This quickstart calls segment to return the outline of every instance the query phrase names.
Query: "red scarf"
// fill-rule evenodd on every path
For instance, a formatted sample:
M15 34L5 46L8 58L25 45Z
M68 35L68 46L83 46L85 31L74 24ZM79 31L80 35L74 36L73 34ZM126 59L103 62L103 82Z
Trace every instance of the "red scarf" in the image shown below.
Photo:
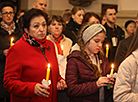
M47 48L46 39L47 41L46 37L42 40L32 37L26 33L24 33L25 40L31 45L34 45L32 46L36 45L36 42L43 46L43 48Z
M63 37L61 36L57 38L56 39L53 35L54 40L55 38L54 42L55 42L58 49L58 54L61 54L61 50L60 41L61 41Z

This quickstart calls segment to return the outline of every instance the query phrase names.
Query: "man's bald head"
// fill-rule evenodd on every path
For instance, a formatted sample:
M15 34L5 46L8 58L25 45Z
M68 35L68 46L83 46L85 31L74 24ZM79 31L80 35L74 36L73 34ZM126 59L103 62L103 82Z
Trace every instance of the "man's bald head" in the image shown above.
M35 2L33 4L33 8L39 9L43 11L44 13L46 11L47 5L47 0L35 0Z

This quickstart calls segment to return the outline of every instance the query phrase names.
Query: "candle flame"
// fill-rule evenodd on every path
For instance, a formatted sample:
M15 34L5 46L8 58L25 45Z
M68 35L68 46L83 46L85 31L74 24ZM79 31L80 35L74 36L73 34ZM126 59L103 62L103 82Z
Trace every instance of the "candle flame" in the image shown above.
M114 68L114 64L111 64L111 68Z
M106 44L106 48L109 48L109 46L110 45Z
M15 39L12 37L11 40L12 41Z
M61 45L61 49L63 50L63 45Z
M48 69L50 69L50 63L48 63Z

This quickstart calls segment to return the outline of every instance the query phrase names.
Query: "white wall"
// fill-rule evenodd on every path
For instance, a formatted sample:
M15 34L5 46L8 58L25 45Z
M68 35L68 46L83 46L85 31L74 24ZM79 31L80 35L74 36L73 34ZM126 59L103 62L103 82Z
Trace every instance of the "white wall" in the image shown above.
M69 4L68 0L47 0L49 5L48 6L47 10L64 10L68 8L70 8L70 9L74 6L70 4ZM118 0L96 0L94 1L93 1L91 5L87 7L85 7L83 8L87 11L94 11L100 13L101 11L101 6L102 2L104 4L118 4Z
M120 10L138 10L138 0L118 0L119 11Z
M91 5L87 7L84 7L85 11L93 11L97 13L101 13L101 5L104 4L117 4L118 6L118 11L127 10L138 10L138 0L96 0L94 1L93 1ZM47 10L51 10L62 11L68 8L71 9L72 9L73 5L69 4L68 0L47 0L48 4ZM28 9L32 8L32 5L35 0L21 0L21 9Z
M72 9L73 5L69 4L68 0L47 0L48 4L47 10L57 10L62 11L69 8L70 9ZM101 6L102 2L104 4L118 4L118 0L96 0L94 1L93 1L91 5L87 7L85 7L83 8L87 11L93 11L99 13L101 12ZM32 5L35 0L21 0L21 9L25 9L25 6L24 3L25 5L27 1L28 3L27 4L27 8L26 9L28 9L32 8Z

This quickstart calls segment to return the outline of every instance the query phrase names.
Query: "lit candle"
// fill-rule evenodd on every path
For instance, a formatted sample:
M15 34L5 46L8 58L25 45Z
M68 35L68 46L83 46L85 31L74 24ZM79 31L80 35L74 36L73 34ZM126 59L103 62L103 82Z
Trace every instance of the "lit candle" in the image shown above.
M113 75L114 69L114 64L111 64L111 68L110 75ZM110 89L111 84L108 84L107 90L108 89Z
M63 55L63 45L61 45L61 55Z
M50 64L48 62L48 65L46 77L46 81L48 82L49 81L50 71Z
M10 46L14 45L13 40L15 39L12 37L10 42Z
M106 55L107 59L108 57L109 46L110 45L106 44Z

